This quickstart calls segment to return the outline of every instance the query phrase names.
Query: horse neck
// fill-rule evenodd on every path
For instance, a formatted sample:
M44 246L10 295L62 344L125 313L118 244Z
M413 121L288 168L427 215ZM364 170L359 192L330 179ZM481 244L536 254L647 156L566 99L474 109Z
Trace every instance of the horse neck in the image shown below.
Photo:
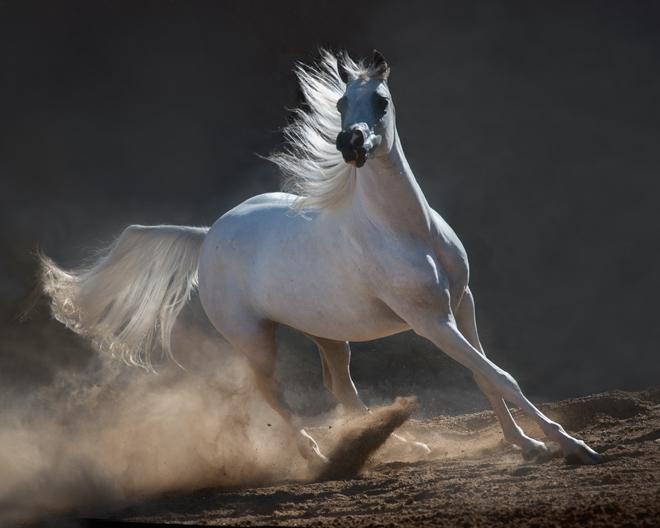
M357 215L367 215L370 222L384 227L393 232L409 236L425 236L429 233L430 223L430 209L425 197L414 176L405 156L397 132L393 147L387 155L370 159L362 168L358 169L353 205Z

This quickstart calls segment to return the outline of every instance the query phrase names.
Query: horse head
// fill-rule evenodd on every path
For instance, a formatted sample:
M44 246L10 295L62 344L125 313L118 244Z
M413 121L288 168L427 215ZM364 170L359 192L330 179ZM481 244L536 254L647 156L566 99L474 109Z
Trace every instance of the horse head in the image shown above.
M337 103L337 109L341 115L341 129L336 139L336 146L346 162L357 167L362 167L368 158L389 152L393 145L395 136L394 111L387 82L390 69L382 54L374 50L369 66L357 71L347 66L345 62L338 62L339 75L346 86L344 93Z

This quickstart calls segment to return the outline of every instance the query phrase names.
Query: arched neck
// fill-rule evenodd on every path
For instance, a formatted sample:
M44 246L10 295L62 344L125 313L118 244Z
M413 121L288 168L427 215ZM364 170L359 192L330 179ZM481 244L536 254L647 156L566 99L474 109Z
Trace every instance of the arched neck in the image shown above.
M353 204L356 214L366 216L370 222L405 236L427 236L430 229L430 212L428 203L405 157L398 134L396 132L395 141L389 154L369 159L365 165L357 170Z

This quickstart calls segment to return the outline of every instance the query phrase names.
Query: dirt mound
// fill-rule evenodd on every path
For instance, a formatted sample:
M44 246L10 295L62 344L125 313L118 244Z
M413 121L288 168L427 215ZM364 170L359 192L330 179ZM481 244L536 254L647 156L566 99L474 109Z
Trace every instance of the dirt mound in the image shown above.
M649 403L637 395L621 391L612 391L610 392L562 401L552 404L542 406L544 411L553 419L560 422L566 428L576 431L580 431L588 427L596 421L605 418L622 420L649 413Z

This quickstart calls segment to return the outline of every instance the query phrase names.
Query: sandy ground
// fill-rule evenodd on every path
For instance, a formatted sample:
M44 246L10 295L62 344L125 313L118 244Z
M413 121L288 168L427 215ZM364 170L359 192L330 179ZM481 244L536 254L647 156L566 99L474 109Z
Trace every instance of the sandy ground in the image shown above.
M491 412L409 421L400 429L401 434L427 442L434 451L425 457L401 443L390 440L373 454L360 475L346 479L311 483L289 483L242 490L204 490L183 494L172 494L149 500L113 515L116 521L233 526L344 526L361 527L384 526L660 526L660 388L638 393L615 391L541 406L543 410L604 455L606 463L596 466L567 465L559 455L543 462L525 462L518 451L502 442L500 430ZM323 447L328 427L320 424L311 431ZM519 422L528 432L539 436L537 429L518 413Z

